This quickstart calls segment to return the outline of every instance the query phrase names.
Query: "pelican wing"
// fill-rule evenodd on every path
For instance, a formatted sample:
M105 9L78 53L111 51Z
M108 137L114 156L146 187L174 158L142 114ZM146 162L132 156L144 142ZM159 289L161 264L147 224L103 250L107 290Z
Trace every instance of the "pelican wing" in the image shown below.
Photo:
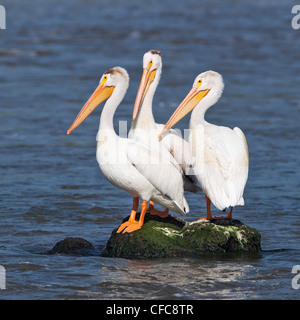
M207 127L203 130L205 130L205 139L204 160L206 166L214 166L216 171L218 171L226 181L230 176L231 169L234 164L232 160L236 157L234 156L231 144L228 144L228 140L227 136L231 134L231 130L227 132L227 130L221 130L224 132L220 132L219 127L216 126L212 127ZM226 129L228 128L222 127L220 127Z
M202 172L200 182L203 188L215 205L221 210L231 205L243 204L243 199L242 197L248 174L248 150L245 146L245 139L241 130L237 128L233 130L225 127L215 126L205 126L199 125L197 128L197 137L191 141L193 149L193 154L198 151L196 162L203 167L197 167L197 172Z
M157 152L155 149L151 149L147 146L133 140L127 139L127 155L128 159L143 176L163 195L171 199L181 208L183 212L188 212L188 206L184 197L183 182L182 172L178 171L177 164L170 154L169 158L166 154Z
M178 129L170 129L169 132L162 137L162 142L163 146L167 149L183 171L184 177L184 189L187 191L194 192L194 193L203 191L197 185L197 180L194 173L194 167L193 160L189 144L186 140L182 138L181 131ZM164 129L164 125L160 124L156 124L159 133Z
M187 141L182 138L180 131L179 132L175 129L171 129L170 131L169 129L169 134L165 134L162 138L162 142L165 147L167 148L174 158L180 165L186 175L189 175L190 172L193 165L192 157L190 153L189 144ZM165 125L158 125L159 129L158 131L161 132L164 126Z

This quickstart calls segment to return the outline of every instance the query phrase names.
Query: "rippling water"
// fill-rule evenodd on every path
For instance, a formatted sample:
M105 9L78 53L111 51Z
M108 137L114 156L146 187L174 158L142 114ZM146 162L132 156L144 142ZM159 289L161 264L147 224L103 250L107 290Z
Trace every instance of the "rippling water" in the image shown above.
M63 1L11 1L1 1L7 11L7 30L0 30L0 118L1 150L0 173L1 190L0 205L0 264L6 268L6 290L0 290L0 299L260 299L299 299L300 292L291 288L292 267L300 263L299 237L300 233L299 203L300 175L299 127L300 113L300 50L300 30L292 30L291 23L293 1L176 1L126 1L67 0ZM80 109L98 83L100 75L108 68L119 65L127 69L131 77L129 90L115 117L116 129L119 120L127 120L129 128L133 104L142 72L142 56L149 48L163 51L163 73L154 101L154 110L156 121L164 124L190 88L196 75L210 68L221 73L225 81L225 90L221 99L206 115L210 122L231 127L239 126L247 136L250 153L250 171L245 193L246 206L235 209L235 217L258 229L262 236L262 251L260 255L231 255L175 260L131 261L98 257L46 256L42 253L67 236L82 236L102 251L112 231L129 212L132 200L127 194L113 187L103 178L95 158L95 139L100 113L99 109L69 137L65 134ZM191 221L205 215L205 202L202 196L187 195L191 211L186 220ZM188 117L177 125L182 129L188 126Z

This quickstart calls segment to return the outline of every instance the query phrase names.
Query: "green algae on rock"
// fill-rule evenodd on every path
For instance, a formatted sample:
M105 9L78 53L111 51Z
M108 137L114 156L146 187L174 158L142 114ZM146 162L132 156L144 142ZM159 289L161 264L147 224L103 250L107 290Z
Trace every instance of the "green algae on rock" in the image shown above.
M258 231L249 227L238 220L202 220L189 223L171 215L164 219L157 216L153 216L146 214L143 227L139 230L129 233L117 233L118 227L113 232L101 256L134 259L161 258L184 256L197 255L208 253L239 252L258 252L261 250L260 241L260 235ZM128 220L128 216L125 220L124 221Z

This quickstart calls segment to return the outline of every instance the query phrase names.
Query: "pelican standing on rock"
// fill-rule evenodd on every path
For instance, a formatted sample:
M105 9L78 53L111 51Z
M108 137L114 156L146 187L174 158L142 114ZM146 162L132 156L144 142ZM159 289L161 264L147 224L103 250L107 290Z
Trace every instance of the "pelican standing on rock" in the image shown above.
M162 154L172 155L175 161L178 165L178 169L182 171L184 182L184 187L186 191L196 192L201 190L195 183L194 177L192 174L192 156L191 158L188 142L181 138L181 137L175 130L171 130L169 135L164 136L160 141L157 136L165 126L162 124L158 124L155 122L152 110L152 105L154 94L159 83L162 71L162 55L160 51L156 50L150 50L144 54L143 61L143 72L134 107L132 120L133 120L132 126L129 132L129 138L133 139L149 146L149 148L157 150ZM163 217L168 215L168 208L163 212L154 209L154 204L152 201L149 207L150 213L159 215Z
M130 193L133 197L133 205L129 220L121 225L117 232L131 232L142 227L147 209L147 204L150 200L174 211L184 215L190 210L184 196L183 181L182 177L180 173L172 162L172 158L168 159L164 158L162 165L155 165L155 163L159 163L160 155L146 146L131 139L123 138L119 137L114 130L113 121L114 113L121 102L129 86L129 77L127 71L120 67L115 67L105 72L101 77L99 85L81 110L73 123L67 133L68 134L82 123L100 103L107 99L102 111L99 128L97 135L97 160L102 171L105 177L115 186ZM142 198L142 210L140 215L139 222L135 220L136 212L138 208L139 198ZM147 161L149 157L151 161Z
M198 75L195 80L191 90L173 114L159 136L174 125L188 113L192 111L190 122L190 134L189 141L194 161L194 171L199 182L206 196L207 211L207 215L206 219L232 219L232 211L234 206L240 205L244 205L243 193L248 178L249 156L247 142L244 134L237 126L233 130L227 127L214 125L207 122L204 118L206 111L218 101L223 91L224 85L222 77L219 73L212 71L208 71ZM225 217L212 217L211 212L211 201L218 209L223 210L231 206L229 214Z

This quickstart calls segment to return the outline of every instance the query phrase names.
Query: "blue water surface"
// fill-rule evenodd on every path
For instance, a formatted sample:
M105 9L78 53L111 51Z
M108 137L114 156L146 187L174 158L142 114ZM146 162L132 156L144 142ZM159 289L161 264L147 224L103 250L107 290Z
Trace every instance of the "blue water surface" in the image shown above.
M299 127L300 115L300 30L294 30L291 25L293 1L233 1L202 0L173 1L101 0L30 1L10 0L0 2L6 9L6 30L0 30L0 147L1 151L0 172L0 263L6 269L6 289L0 290L0 299L299 299L300 291L292 288L292 267L300 264L300 211L299 207L300 173ZM154 100L153 111L157 122L164 124L190 89L195 77L201 72L211 69L223 74L225 89L220 101L207 112L207 120L215 124L242 128L247 138L250 154L250 171L245 193L245 206L234 209L234 217L257 229L262 235L262 252L257 256L222 256L141 261L106 258L97 256L85 257L56 255L50 256L42 254L67 236L82 237L91 242L101 251L104 247L112 231L130 211L132 200L129 195L109 184L102 175L95 157L97 132L100 113L99 108L76 130L68 137L66 132L77 114L96 86L102 73L109 68L119 65L127 69L131 78L129 90L115 116L115 125L117 132L119 120L126 121L130 127L133 106L142 72L142 56L148 49L157 49L163 52L163 73ZM191 210L185 220L192 221L204 216L206 209L203 195L186 194ZM182 130L188 127L189 116L176 125Z

